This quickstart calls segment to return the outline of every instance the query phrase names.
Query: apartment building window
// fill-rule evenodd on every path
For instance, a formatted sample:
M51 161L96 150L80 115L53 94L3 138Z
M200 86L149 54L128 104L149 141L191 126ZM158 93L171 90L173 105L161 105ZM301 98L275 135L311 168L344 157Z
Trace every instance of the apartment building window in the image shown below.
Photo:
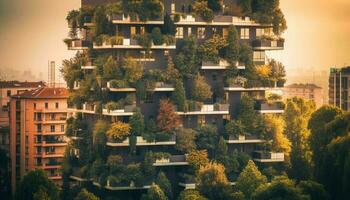
M20 101L16 101L16 109L20 109L21 108L21 104Z
M260 36L264 35L264 29L260 28L257 28L256 31L256 37L260 37Z
M171 12L173 15L176 11L175 3L172 3L171 6Z
M40 133L42 132L42 125L41 124L37 124L37 132Z
M49 103L45 102L45 108L48 109L48 104Z
M136 27L135 26L131 26L130 28L130 32L131 36L133 36L137 34L136 31Z
M140 28L140 34L145 34L145 28L146 27L142 26Z
M35 110L36 108L36 103L33 103L33 106Z
M11 90L7 90L7 97L10 97L11 95Z
M205 116L204 115L200 115L199 117L198 115L198 124L200 125L204 125L206 121L205 118Z
M50 126L50 131L53 132L55 132L55 126L53 125Z
M55 108L58 109L59 107L59 103L57 101L55 104Z
M55 120L56 118L56 114L50 114L50 118L51 120Z
M192 28L190 27L188 27L188 37L192 36Z
M40 121L42 120L42 114L41 113L37 113L37 120Z
M65 130L65 126L63 125L61 125L61 132L64 132Z
M249 28L242 28L240 31L240 38L243 39L249 39Z
M183 38L183 27L177 27L176 30L176 36L175 34L176 38Z
M197 38L202 39L206 38L205 37L205 27L198 27L197 32Z
M256 62L264 62L265 60L265 51L254 51L253 54L253 61Z
M212 29L212 34L216 34L217 33L217 29L218 28L214 27Z

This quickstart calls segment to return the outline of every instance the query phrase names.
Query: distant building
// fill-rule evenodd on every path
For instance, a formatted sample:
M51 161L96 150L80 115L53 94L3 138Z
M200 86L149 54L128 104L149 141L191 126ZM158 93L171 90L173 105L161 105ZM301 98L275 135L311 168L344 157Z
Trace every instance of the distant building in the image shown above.
M300 97L306 99L311 100L315 102L317 108L321 107L324 103L323 98L323 89L320 87L314 84L310 84L308 83L306 84L292 84L285 87L284 88L284 98L289 99L287 98Z
M330 69L329 82L329 104L332 105L336 106L346 111L350 110L349 109L349 96L350 94L348 88L349 90L350 80L350 66L346 66L348 67L338 68L332 68Z
M65 88L53 88L43 87L35 90L25 92L12 96L10 102L10 144L11 166L11 177L13 192L17 183L26 172L36 169L42 169L46 171L49 178L57 181L61 181L61 171L60 173L61 164L67 142L65 136L65 127L67 111L67 101L68 93Z
M23 92L41 87L45 85L43 81L37 82L29 82L9 81L0 81L0 110L1 108L0 117L0 148L2 148L6 150L9 150L9 114L9 104L11 95L21 94Z

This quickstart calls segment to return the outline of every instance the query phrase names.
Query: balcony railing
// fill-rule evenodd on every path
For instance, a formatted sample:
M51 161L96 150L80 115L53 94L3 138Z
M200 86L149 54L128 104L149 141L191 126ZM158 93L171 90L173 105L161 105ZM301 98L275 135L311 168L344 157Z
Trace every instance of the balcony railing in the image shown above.
M202 64L201 69L210 69L215 70L224 69L228 69L226 68L230 66L230 64L225 60L221 60L217 63L213 62L207 62L203 61ZM242 64L238 62L236 64L237 69L245 69L245 66Z
M221 115L228 114L229 114L229 104L205 104L200 107L197 107L197 106L188 111L184 112L177 112L178 115L211 115L209 114L216 115L214 114L218 115L223 114Z
M163 16L145 21L141 21L138 16L134 17L130 17L129 15L121 14L117 14L119 15L114 14L112 17L112 22L116 24L164 24Z
M88 49L91 44L91 42L86 40L78 39L73 39L67 42L68 48L70 50L81 50Z
M133 115L133 114L136 109L136 105L128 105L124 106L124 107L125 108L113 110L109 110L104 108L102 112L104 114L102 115L113 116L129 116Z
M153 90L153 91L158 92L164 92L168 91L170 92L175 90L175 89L172 84L170 84L162 82L156 82L155 87ZM107 82L107 88L112 92L136 92L136 88L128 87L112 87L115 86L110 83L112 82Z
M260 140L257 136L249 135L239 135L238 137L230 136L227 138L229 139L225 141L229 144L250 144L259 143L263 143L266 141L261 139Z
M113 48L118 49L143 49L145 48L141 46L136 39L124 38L119 42L121 43L114 44L114 45L103 42L101 45L94 43L93 46L94 49L109 49ZM175 43L173 44L166 45L165 43L161 45L154 45L154 44L149 48L154 49L176 49L176 47Z
M255 105L255 110L256 110L261 113L283 113L284 111L284 107L285 107L284 103L279 101L273 102L257 101Z
M218 25L238 25L253 26L257 26L262 24L257 23L249 18L250 17L238 17L226 15L221 15L213 17L215 18L210 22L208 22L202 19L202 18L198 16L188 15L181 15L180 17L180 21L175 24L182 25L205 25L209 24Z
M175 166L188 165L187 159L186 155L171 155L170 157L166 158L162 158L156 159L154 163L153 162L153 166Z
M252 42L252 44L253 48L257 50L283 50L284 48L284 40L280 40L264 39L257 39Z
M145 140L142 136L137 136L136 141L136 146L160 146L164 145L166 146L171 145L175 145L176 143L175 136L172 137L168 140L164 141L149 141ZM107 146L116 147L124 147L129 146L129 138L128 138L121 142L107 142Z
M284 153L270 152L258 151L254 151L253 154L254 161L261 162L283 162L284 160Z

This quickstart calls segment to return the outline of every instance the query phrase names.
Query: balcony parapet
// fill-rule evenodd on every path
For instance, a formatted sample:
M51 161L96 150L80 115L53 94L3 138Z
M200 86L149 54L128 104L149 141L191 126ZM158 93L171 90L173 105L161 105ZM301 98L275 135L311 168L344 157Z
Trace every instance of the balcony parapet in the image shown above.
M255 136L250 136L242 135L237 136L239 137L229 136L229 137L226 141L226 143L231 144L249 144L264 143L265 141L266 140L259 139Z
M264 38L258 39L260 38L253 40L252 45L253 49L258 50L283 50L284 48L284 40L279 39L268 39Z
M240 17L225 15L221 15L215 16L213 20L210 22L208 22L204 20L199 16L194 16L189 14L185 15L180 14L180 21L175 23L175 24L180 25L206 25L227 26L231 25L240 26L271 26L271 24L263 24L257 23L249 18L250 17Z
M260 113L265 114L277 114L284 113L284 103L280 101L269 102L263 101L257 101L255 105L255 110Z
M229 104L206 104L201 107L190 111L182 112L175 112L179 115L224 115L229 114Z
M187 161L187 156L185 155L172 155L168 157L160 158L156 159L154 163L153 162L153 166L161 167L162 166L182 166L190 164Z
M116 44L112 45L113 44L108 44L105 42L104 42L100 45L93 43L93 48L96 49L143 49L145 48L140 45L139 45L136 39L124 38L121 41ZM176 49L176 45L174 44L169 45L165 44L159 45L154 45L154 44L149 48L152 49L166 49L170 50L172 49Z
M112 185L108 179L107 182L106 186L103 187L107 190L116 191L134 190L146 190L150 188L151 187L150 185L138 186L134 186L136 185L132 182L131 181L129 185L121 186L112 186ZM102 187L101 186L99 183L95 182L93 182L93 185L98 187Z
M68 50L85 50L89 49L90 45L91 47L91 42L86 40L80 39L66 39L65 42L67 44L68 48Z
M160 24L158 25L164 24L163 16L158 18L152 19L145 21L141 21L138 16L134 17L135 18L128 16L130 15L121 14L117 14L119 15L114 14L113 16L112 14L112 22L115 24L155 24Z
M150 142L146 140L141 136L137 136L136 141L136 146L162 146L175 145L176 143L175 136L174 136L170 139L166 141L152 141ZM128 138L121 142L107 142L107 146L114 147L124 147L129 146L129 138Z
M226 69L231 65L225 60L221 59L218 63L212 62L207 62L203 61L202 64L201 69L206 70L204 69L211 70L222 70ZM242 64L238 62L236 64L237 69L243 69L241 70L245 69L245 66Z
M254 152L253 153L253 160L257 162L265 163L274 162L284 162L284 153L278 152L268 152L260 151L256 151Z
M108 116L132 116L136 109L136 105L128 105L124 106L124 107L125 108L113 110L109 110L104 108L102 111L102 114Z
M155 84L155 88L151 91L158 92L170 92L175 90L175 89L172 84L170 84L162 82L158 82ZM107 88L112 92L136 92L136 88L129 87L125 87L121 88L113 87L113 85L109 82L107 82Z

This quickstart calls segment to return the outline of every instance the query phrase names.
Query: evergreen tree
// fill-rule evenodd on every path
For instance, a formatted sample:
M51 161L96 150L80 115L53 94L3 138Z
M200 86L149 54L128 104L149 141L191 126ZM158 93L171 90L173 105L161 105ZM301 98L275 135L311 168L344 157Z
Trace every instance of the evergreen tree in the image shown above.
M249 160L248 164L240 174L237 180L237 181L236 185L239 191L243 192L243 193L247 199L251 199L251 196L256 189L267 182L267 178L263 175L261 173L256 166L252 160Z
M164 192L162 190L158 185L154 184L153 183L150 189L148 189L147 194L144 194L141 199L144 200L166 200L168 199Z
M186 98L185 89L183 85L183 83L181 79L179 79L175 81L174 89L175 87L175 89L172 95L172 101L177 105L178 111L185 111L186 103Z
M200 194L197 190L183 190L180 194L178 200L207 200L207 198L206 198Z
M172 185L171 184L169 180L165 174L164 172L160 172L160 174L159 172L156 180L155 183L160 187L167 197L169 199L173 199Z
M85 189L82 189L74 199L75 200L99 200L98 196L97 198L93 193L91 193Z
M135 112L132 117L131 117L129 122L131 130L131 134L135 136L139 136L143 135L145 129L144 118L143 114L141 112L140 108L137 108Z
M227 41L226 54L226 58L230 64L232 66L236 66L236 63L239 59L239 50L240 46L239 41L239 36L235 27L234 26L230 26L228 31L228 35L226 39Z
M173 35L177 34L176 33L176 26L174 22L168 13L166 13L164 17L164 25L162 27L162 33L166 35L168 34Z

